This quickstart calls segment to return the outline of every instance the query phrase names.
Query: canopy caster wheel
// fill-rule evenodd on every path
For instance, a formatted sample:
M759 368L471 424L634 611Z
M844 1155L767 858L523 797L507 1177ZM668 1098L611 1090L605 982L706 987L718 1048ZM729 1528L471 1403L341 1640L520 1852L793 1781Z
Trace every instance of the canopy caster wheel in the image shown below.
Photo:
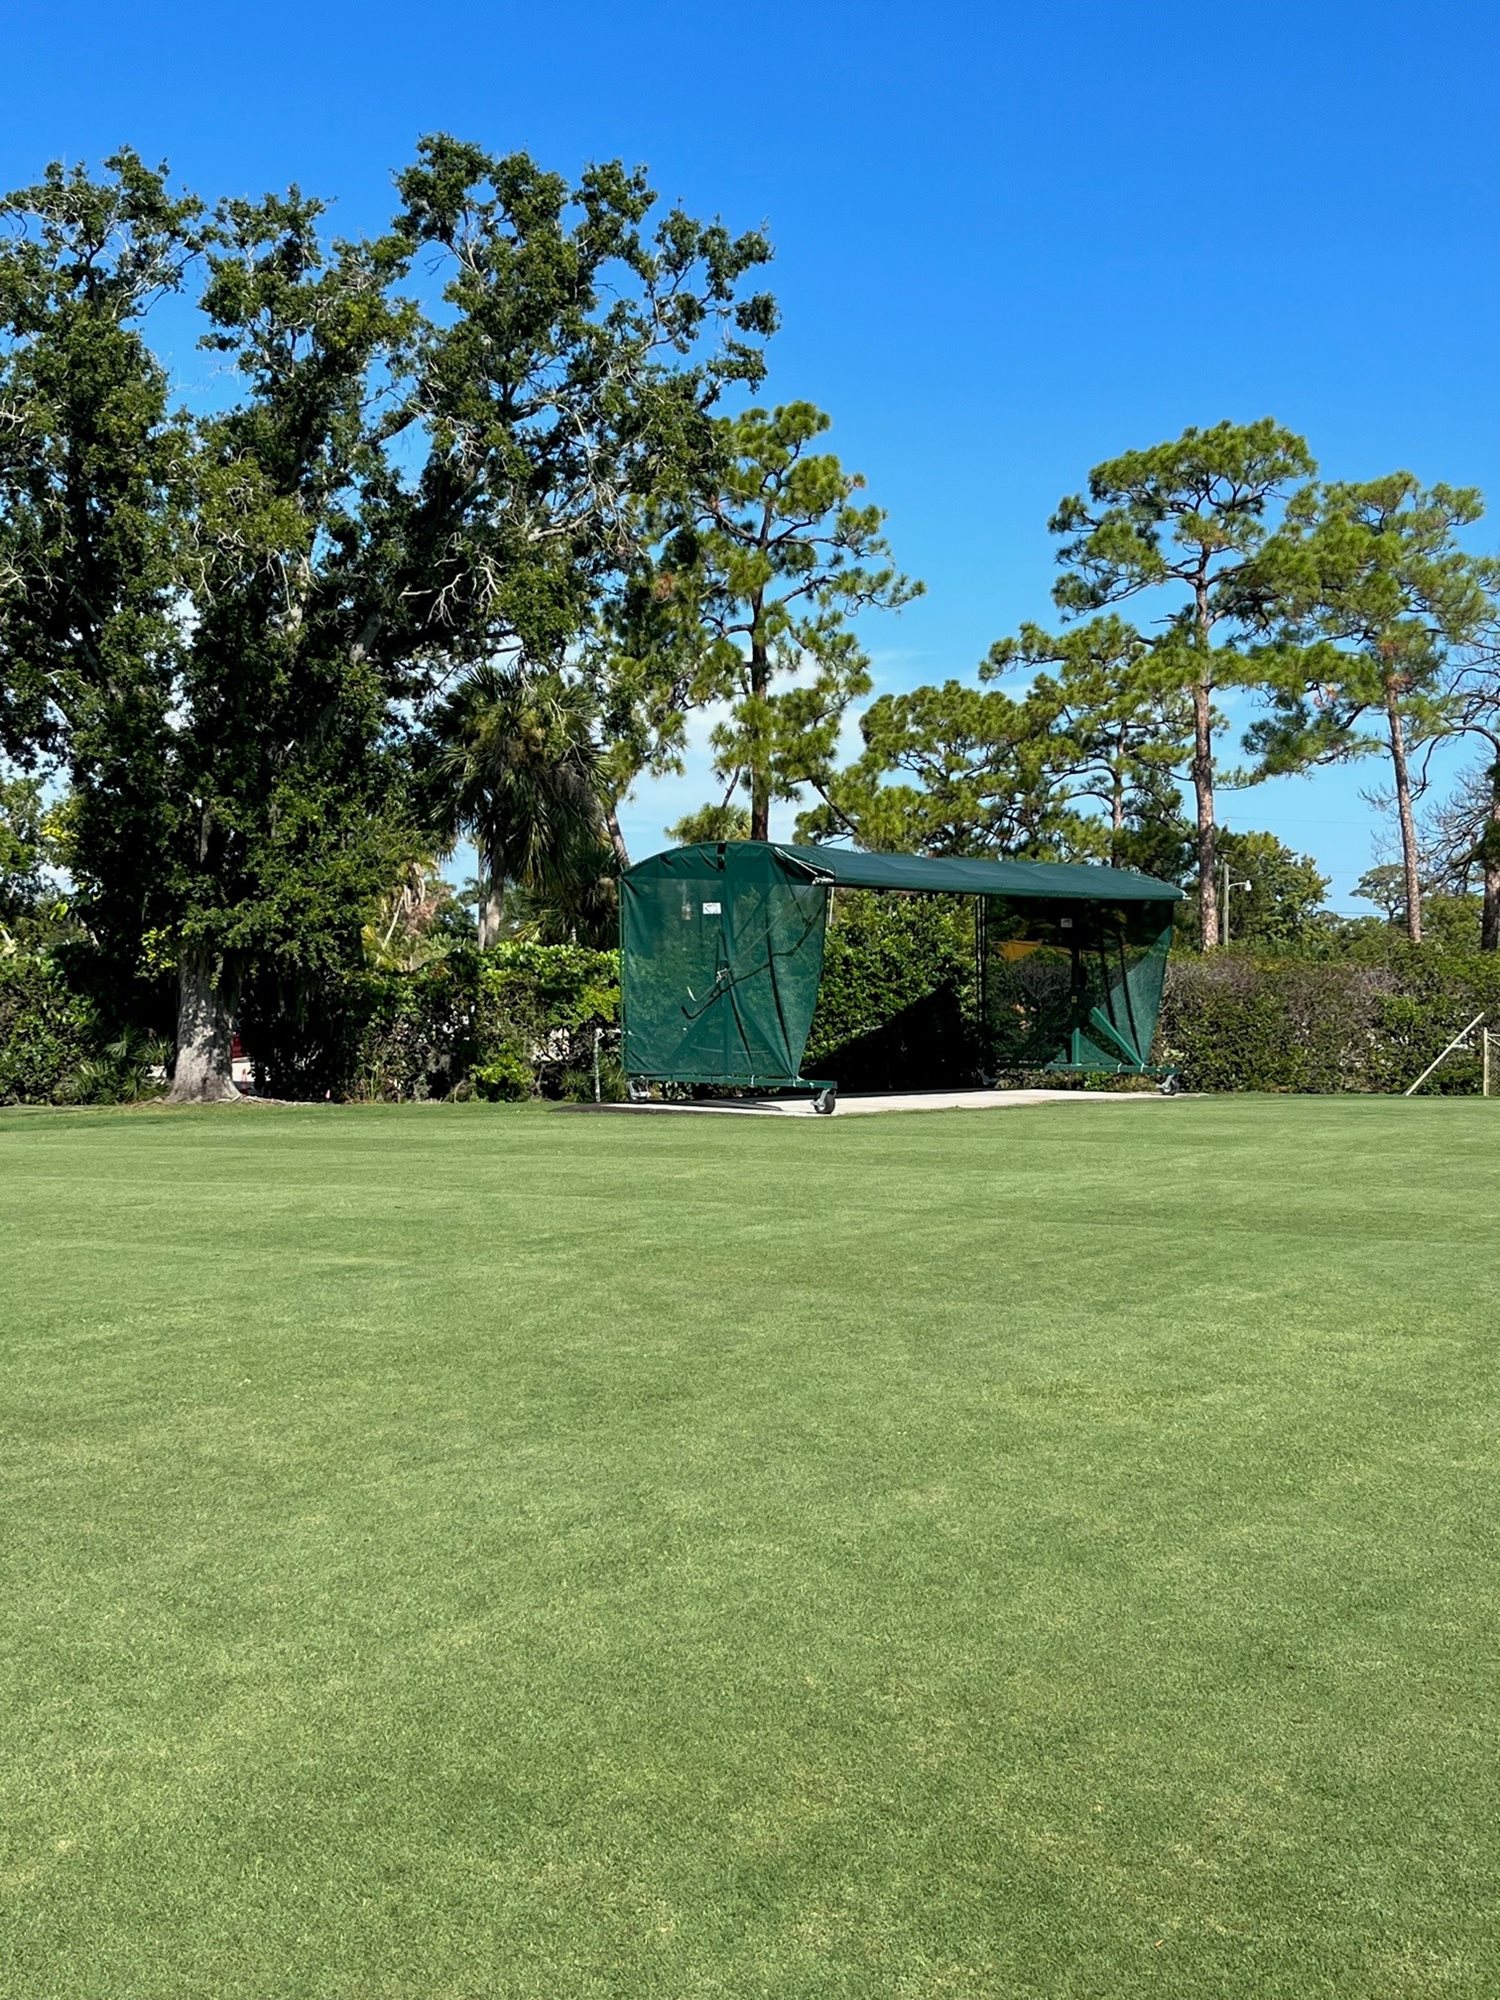
M817 1093L814 1099L814 1110L816 1114L825 1115L832 1115L835 1109L837 1092L835 1087L829 1087Z
M1162 1079L1158 1086L1158 1092L1165 1097L1170 1097L1181 1094L1182 1086L1179 1078L1175 1073Z
M650 1098L650 1085L630 1078L627 1082L627 1096L630 1103L636 1104L648 1102Z

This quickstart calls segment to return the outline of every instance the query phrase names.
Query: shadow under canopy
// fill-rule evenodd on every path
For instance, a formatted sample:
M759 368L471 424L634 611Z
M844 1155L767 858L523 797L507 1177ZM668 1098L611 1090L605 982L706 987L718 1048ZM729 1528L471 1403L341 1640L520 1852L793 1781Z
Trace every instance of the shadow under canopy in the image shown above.
M799 1073L819 991L830 893L839 887L921 895L952 894L977 898L976 942L981 1040L991 1069L1147 1075L1179 889L1149 876L1095 865L901 855L747 841L693 844L644 859L620 878L623 1068L633 1083L664 1082L755 1088L821 1088Z

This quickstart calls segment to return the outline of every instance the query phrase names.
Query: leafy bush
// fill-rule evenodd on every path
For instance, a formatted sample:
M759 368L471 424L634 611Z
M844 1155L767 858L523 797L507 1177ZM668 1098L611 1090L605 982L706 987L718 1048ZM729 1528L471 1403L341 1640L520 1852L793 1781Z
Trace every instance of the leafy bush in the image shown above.
M478 1058L472 1077L482 1092L481 1071L496 1063L505 1064L516 1051L529 1066L533 1089L543 1095L591 1096L595 1031L611 1035L619 1019L620 981L618 952L579 946L510 941L488 949L479 960L474 1035ZM623 1095L623 1081L615 1064L611 1066L612 1095Z
M624 1102L628 1096L627 1082L618 1043L608 1046L600 1044L598 1073L599 1099L604 1102ZM558 1094L564 1101L577 1102L593 1101L595 1093L595 1078L591 1056L589 1061L563 1071L558 1081Z
M435 961L408 971L370 966L305 993L298 985L263 982L245 996L241 1031L255 1061L258 1086L275 1096L405 1100L473 1094L506 1099L535 1094L591 1096L594 1030L612 1035L619 1013L619 954L576 946L507 941L482 953L461 939ZM606 1048L602 1065L612 1095L623 1095L623 1081Z
M93 1008L69 984L60 965L50 952L10 949L0 953L0 1103L102 1104L128 1102L157 1094L165 1086L162 1073L170 1060L170 1047L128 1031L103 1043Z
M972 1025L974 990L974 928L972 906L962 899L838 891L833 900L817 1006L802 1067L804 1075L830 1078L846 1090L939 1087L975 1081L981 1063Z
M1178 1065L1187 1089L1326 1093L1340 1091L1403 1091L1475 1015L1487 1009L1500 1024L1500 958L1475 952L1440 953L1429 947L1404 946L1378 963L1258 957L1236 952L1174 959L1170 965L1158 1039L1158 1059ZM1478 1088L1478 1058L1461 1052L1445 1062L1426 1087L1447 1094Z
M364 983L365 1015L358 1045L354 1093L362 1097L385 1099L446 1097L473 1068L477 1045L475 1038L477 953L465 951L411 973L372 973Z
M88 1079L79 1072L93 1053L93 1021L84 1003L69 988L49 954L13 950L0 958L0 1103L78 1102Z
M87 1104L132 1103L163 1095L173 1055L171 1043L125 1030L106 1044L97 1054L86 1056L77 1066L68 1081L68 1101Z
M484 1062L474 1066L470 1074L470 1080L477 1095L489 1101L517 1102L527 1100L533 1093L535 1078L534 1067L526 1051L517 1044L501 1049Z
M239 1027L253 1062L257 1089L275 1098L320 1098L327 1095L364 1101L391 1101L445 1097L467 1073L475 1054L473 1027L478 953L461 947L409 972L365 965L310 983L292 976L260 978L242 994Z
M241 992L237 1027L253 1066L255 1089L276 1099L314 1099L360 1095L363 1042L379 988L378 978L356 970L311 981L294 970L278 970L255 977Z

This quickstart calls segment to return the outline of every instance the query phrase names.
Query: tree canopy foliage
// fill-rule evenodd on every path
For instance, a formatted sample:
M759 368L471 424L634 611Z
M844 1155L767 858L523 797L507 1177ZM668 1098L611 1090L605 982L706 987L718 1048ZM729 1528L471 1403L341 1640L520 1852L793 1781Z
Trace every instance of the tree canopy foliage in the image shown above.
M650 568L634 577L617 620L627 669L641 684L678 689L674 724L685 708L713 705L720 712L711 735L715 772L727 803L743 792L751 838L768 838L772 803L794 800L805 785L825 791L835 762L840 724L852 701L870 690L869 662L850 621L871 608L895 609L922 591L894 568L883 532L884 512L857 499L865 481L813 445L829 427L829 417L805 402L765 410L754 408L721 423L719 472L710 485L665 494L648 514L659 550Z
M1486 624L1500 565L1468 553L1457 537L1484 512L1478 492L1439 486L1424 491L1411 473L1399 472L1374 481L1309 487L1295 498L1282 533L1265 553L1266 595L1278 605L1282 628L1293 640L1268 678L1271 709L1247 736L1271 773L1383 752L1389 757L1405 877L1403 907L1411 941L1421 942L1422 874L1414 799L1413 752L1462 728L1462 701L1451 670L1455 652L1475 640Z
M1226 422L1099 464L1089 475L1088 494L1062 500L1051 522L1063 571L1053 594L1062 610L1078 615L1150 593L1164 602L1165 626L1153 649L1153 669L1162 688L1173 687L1190 702L1192 713L1191 777L1196 810L1199 929L1206 950L1218 932L1215 876L1216 692L1253 683L1262 668L1248 657L1251 637L1264 624L1267 610L1256 562L1272 528L1271 511L1317 469L1304 439L1267 418L1244 426Z
M755 386L775 308L744 282L770 255L764 238L657 209L644 175L606 164L569 183L518 154L499 158L439 135L396 180L399 205L387 233L355 242L326 235L323 203L297 190L207 207L125 152L95 176L56 168L2 205L13 232L0 250L0 555L3 750L21 766L56 758L71 786L66 859L95 958L121 1013L147 1010L163 969L176 970L177 1095L227 1095L231 1017L246 984L268 985L289 1009L358 955L367 907L421 845L409 746L445 684L506 654L555 672L609 579L631 564L642 503L662 483L692 487L719 465L723 437L712 407L727 385ZM190 287L226 394L197 412L174 411L145 327L163 296Z
M1475 551L1480 496L1409 475L1320 484L1307 443L1276 421L1222 422L1101 461L1054 513L1058 629L1032 621L994 642L975 672L876 689L869 622L920 594L888 546L886 514L826 442L831 420L808 401L761 402L777 310L762 281L770 243L659 203L643 171L604 161L571 177L437 133L396 176L386 224L362 237L338 234L323 198L293 186L256 197L204 198L125 148L94 169L57 164L0 201L0 949L46 953L38 995L62 981L128 1069L151 1036L171 1035L179 1098L226 1096L235 1022L274 1023L290 1076L335 1075L339 1009L361 977L442 981L466 920L433 867L462 838L479 853L478 947L510 933L589 948L610 934L613 874L628 863L619 809L642 775L684 769L690 742L706 743L715 797L673 829L680 838L765 838L793 810L803 837L901 849L1087 859L1166 874L1196 891L1190 935L1213 947L1221 866L1236 879L1230 941L1299 949L1334 939L1317 867L1267 835L1222 830L1221 789L1375 754L1387 759L1403 859L1384 906L1418 940L1427 911L1500 950L1500 564ZM1477 760L1451 794L1431 792L1436 747L1461 740ZM194 329L202 368L183 367L182 328ZM1247 762L1225 762L1232 715Z

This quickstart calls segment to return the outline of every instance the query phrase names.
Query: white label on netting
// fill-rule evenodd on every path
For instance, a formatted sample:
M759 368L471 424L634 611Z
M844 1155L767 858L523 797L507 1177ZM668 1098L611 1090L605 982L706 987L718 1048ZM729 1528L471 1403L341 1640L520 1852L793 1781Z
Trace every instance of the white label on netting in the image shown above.
M720 902L705 902L702 906L702 915L718 915L722 913L722 906Z

